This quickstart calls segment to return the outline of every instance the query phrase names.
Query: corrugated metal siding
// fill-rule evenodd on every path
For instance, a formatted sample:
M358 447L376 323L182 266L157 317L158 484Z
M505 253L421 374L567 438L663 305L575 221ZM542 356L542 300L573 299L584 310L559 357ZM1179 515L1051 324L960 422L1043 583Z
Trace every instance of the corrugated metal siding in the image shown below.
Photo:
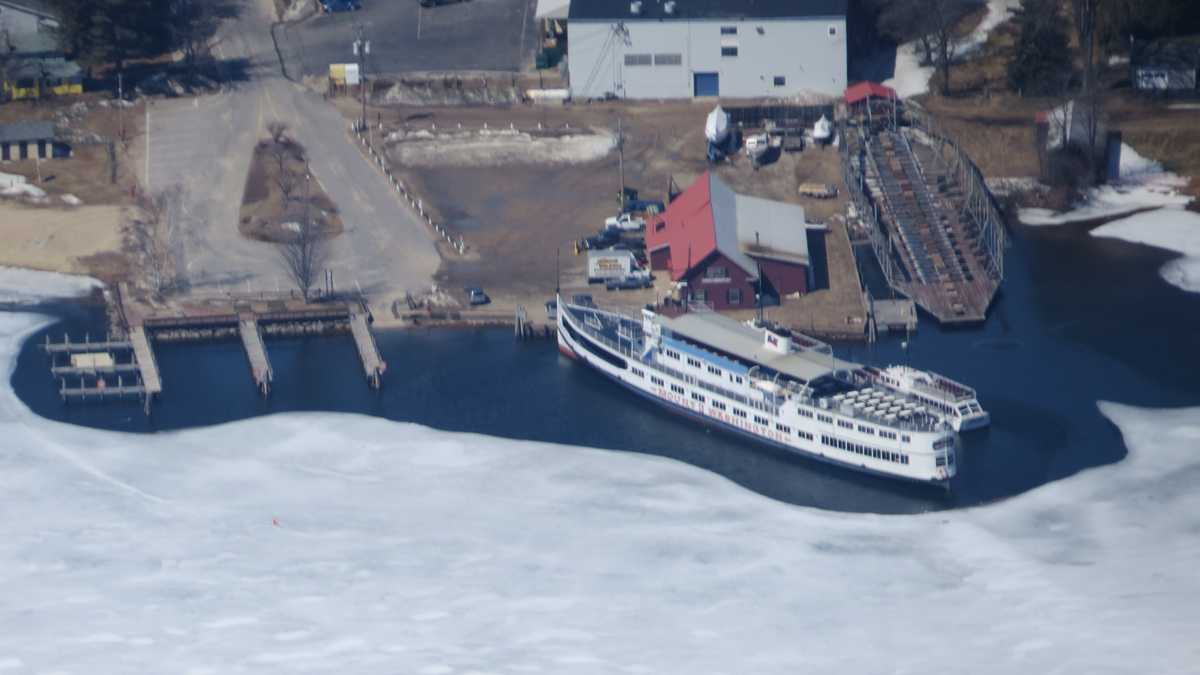
M719 20L623 21L625 33L619 35L613 22L572 21L567 69L573 98L601 98L609 94L624 98L687 98L693 96L694 73L718 73L721 97L787 97L809 92L838 97L846 87L846 29L844 17L806 19L723 21ZM722 45L737 47L738 56L722 56ZM721 35L721 27L736 27L737 35ZM776 76L784 78L782 87L774 84ZM673 65L674 54L680 55L679 65ZM645 63L648 54L650 65L635 65Z

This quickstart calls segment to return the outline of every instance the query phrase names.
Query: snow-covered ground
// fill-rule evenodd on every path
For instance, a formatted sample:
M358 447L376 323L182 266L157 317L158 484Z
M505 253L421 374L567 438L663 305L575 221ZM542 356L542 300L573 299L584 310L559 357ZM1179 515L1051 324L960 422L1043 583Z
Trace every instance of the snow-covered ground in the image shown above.
M1128 458L989 507L917 516L850 515L789 506L758 496L706 471L662 458L443 432L369 417L337 414L287 414L186 432L128 435L73 427L37 418L5 387L0 393L0 663L5 672L118 673L336 672L341 673L907 673L965 669L975 673L1195 673L1200 662L1200 575L1200 490L1200 408L1153 411L1101 403L1130 446ZM10 368L22 337L45 321L41 317L0 313L0 363Z
M899 46L896 55L894 76L883 83L896 90L898 96L904 98L927 93L930 80L934 73L933 66L921 66L921 58L923 51L916 41ZM988 0L986 13L980 23L969 36L956 45L955 58L960 59L968 57L981 48L986 42L992 30L1011 18L1011 11L1020 5L1020 0Z
M1187 185L1188 180L1172 172L1165 171L1160 163L1141 155L1128 144L1122 144L1120 168L1121 178L1116 184L1099 186L1088 191L1082 202L1066 212L1057 212L1040 208L1024 208L1019 210L1018 218L1025 225L1058 225L1118 216L1152 208L1165 207L1181 209L1191 202L1191 197L1179 194L1179 189Z
M427 130L393 133L388 136L387 153L401 165L426 166L501 166L515 163L574 164L595 161L603 158L616 147L616 136L605 130L584 130L579 133L558 136L534 135L520 130L494 129L489 130L432 132Z

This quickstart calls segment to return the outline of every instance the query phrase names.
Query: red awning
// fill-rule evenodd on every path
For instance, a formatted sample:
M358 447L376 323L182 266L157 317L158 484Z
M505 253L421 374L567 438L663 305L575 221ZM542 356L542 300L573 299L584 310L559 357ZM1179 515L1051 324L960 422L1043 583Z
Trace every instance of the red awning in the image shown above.
M868 82L864 81L853 85L847 88L844 93L844 99L847 104L855 104L870 98L874 98L893 99L897 97L895 90L889 87L873 82Z

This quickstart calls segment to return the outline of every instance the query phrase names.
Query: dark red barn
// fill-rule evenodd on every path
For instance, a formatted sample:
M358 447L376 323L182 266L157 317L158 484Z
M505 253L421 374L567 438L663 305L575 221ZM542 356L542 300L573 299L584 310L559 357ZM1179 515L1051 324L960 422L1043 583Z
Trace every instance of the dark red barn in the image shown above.
M748 308L755 306L755 292L761 269L764 293L777 299L790 294L807 292L813 285L808 239L809 229L824 230L823 226L806 224L803 207L735 193L715 175L705 172L670 204L662 214L647 225L646 242L652 269L669 272L671 280L686 283L685 295L692 300L704 302L716 309Z

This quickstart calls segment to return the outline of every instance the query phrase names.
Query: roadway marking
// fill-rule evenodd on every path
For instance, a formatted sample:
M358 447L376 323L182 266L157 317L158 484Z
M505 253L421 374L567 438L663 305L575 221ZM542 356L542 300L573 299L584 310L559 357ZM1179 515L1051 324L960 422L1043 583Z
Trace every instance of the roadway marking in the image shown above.
M418 13L417 34L417 39L419 42L421 35L421 31L422 9L419 3L417 6Z

